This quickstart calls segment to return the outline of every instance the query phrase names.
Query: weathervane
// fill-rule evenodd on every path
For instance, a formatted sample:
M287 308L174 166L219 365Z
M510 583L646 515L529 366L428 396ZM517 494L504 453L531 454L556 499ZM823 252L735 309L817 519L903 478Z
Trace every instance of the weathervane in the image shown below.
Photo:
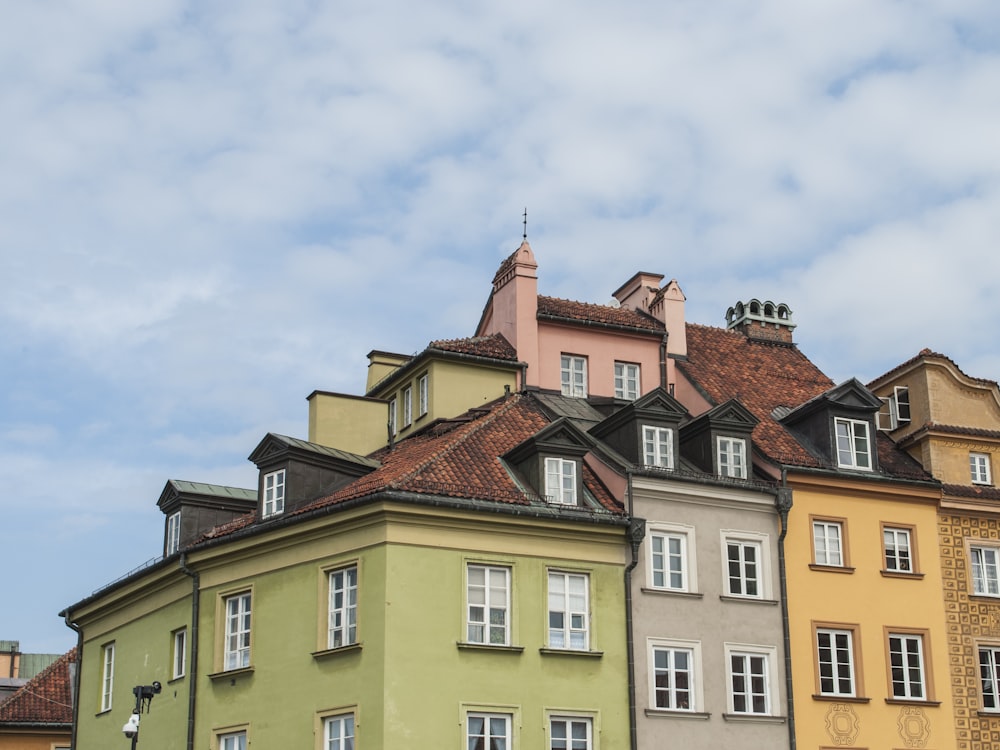
M524 227L523 234L523 239L526 240L527 236L527 210L525 206L523 217L523 223Z

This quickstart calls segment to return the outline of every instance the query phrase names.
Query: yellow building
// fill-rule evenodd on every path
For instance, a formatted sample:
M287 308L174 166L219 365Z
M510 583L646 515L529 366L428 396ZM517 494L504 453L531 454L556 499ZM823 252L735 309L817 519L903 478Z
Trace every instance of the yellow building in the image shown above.
M949 357L926 350L872 382L869 387L884 400L879 419L892 437L944 485L938 521L951 682L953 690L957 748L972 750L1000 747L1000 547L1000 492L993 474L1000 461L1000 389L995 381L969 377Z

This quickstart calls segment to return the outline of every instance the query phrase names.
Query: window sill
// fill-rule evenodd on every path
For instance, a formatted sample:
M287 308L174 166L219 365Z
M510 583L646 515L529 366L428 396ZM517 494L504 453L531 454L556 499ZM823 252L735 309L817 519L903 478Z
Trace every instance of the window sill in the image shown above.
M539 649L540 655L570 656L590 658L602 658L604 651L572 649L565 649L544 647Z
M855 567L843 566L822 565L813 563L809 565L810 570L821 572L826 572L846 574L853 574L855 571Z
M322 660L343 654L360 652L362 648L362 642L357 642L348 645L312 652L311 655L314 659Z
M657 709L647 708L644 712L647 717L652 718L707 720L710 718L711 714L707 712L701 712L685 710Z
M996 602L996 601L1000 600L1000 594L969 593L968 597L970 601Z
M178 682L182 681L186 675L182 674L183 675L178 675L171 678L167 681L168 685Z
M646 587L642 587L641 592L645 594L662 595L685 598L700 599L704 597L703 593L664 588Z
M884 703L891 705L903 705L926 706L941 706L941 701L922 699L886 698Z
M787 717L781 716L757 714L731 713L725 713L721 715L725 721L773 724L783 724L787 722Z
M212 682L219 682L227 679L231 679L235 683L236 678L254 674L254 666L247 667L223 671L209 674L208 677Z
M778 605L780 601L771 599L759 598L746 596L724 595L720 595L719 600L725 602L731 602L745 604L770 605L771 606Z
M996 709L988 710L984 709L980 709L976 711L976 715L981 718L989 718L1000 719L1000 709Z
M524 647L520 646L496 644L491 644L471 642L464 642L460 641L455 644L461 650L484 651L508 653L515 653L519 654L524 651Z
M836 695L831 695L813 694L812 697L814 700L821 701L835 702L852 703L867 704L871 702L871 699L866 697L860 697Z
M888 578L905 579L920 580L924 578L925 574L918 572L908 572L887 570L883 569L880 572L883 577Z

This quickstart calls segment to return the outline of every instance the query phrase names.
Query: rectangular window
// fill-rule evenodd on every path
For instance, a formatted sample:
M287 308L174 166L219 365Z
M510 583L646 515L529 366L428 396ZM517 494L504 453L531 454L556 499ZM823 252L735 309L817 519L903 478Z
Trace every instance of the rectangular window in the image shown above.
M225 598L225 631L224 654L224 670L232 670L250 667L251 603L251 596L249 592Z
M561 387L562 395L583 398L587 397L587 360L583 357L567 355L561 355Z
M896 386L894 389L893 401L894 407L894 427L911 421L910 403L908 387L902 386Z
M180 511L176 511L168 516L167 523L166 555L170 555L179 550L181 525L181 515Z
M694 683L695 679L695 653L693 648L676 646L654 646L652 650L653 672L653 705L659 709L689 711L695 711Z
M973 546L970 550L973 586L973 593L978 595L991 596L1000 596L1000 577L998 577L998 548Z
M911 544L911 530L905 528L883 527L883 535L885 570L893 572L910 573L914 572L914 562Z
M227 733L219 736L219 750L246 750L247 746L246 732Z
M969 453L971 479L972 483L976 484L991 485L991 476L990 455L981 453Z
M353 713L329 717L324 720L324 750L354 750L354 727L355 721Z
M589 579L587 575L550 571L548 575L548 647L555 649L587 650L589 646Z
M390 436L395 436L397 432L397 399L391 398L388 404L388 431Z
M112 703L114 676L115 644L111 643L103 646L102 665L101 711L109 711L112 707Z
M868 422L843 418L835 418L835 425L838 465L843 468L871 470L872 464Z
M576 474L577 470L576 461L569 459L546 457L545 462L545 499L551 503L573 505L577 505L577 481Z
M813 520L814 559L816 565L841 567L845 566L843 538L843 526L841 522L837 521Z
M992 646L979 646L979 653L980 680L982 696L982 708L986 711L1000 711L1000 646L990 645Z
M511 750L511 715L490 713L469 713L466 718L467 730L467 750Z
M854 634L852 630L819 628L816 630L819 692L821 695L850 697L855 697Z
M338 648L357 643L358 570L355 565L344 569L334 571L329 574L329 591L328 648Z
M592 720L588 718L564 717L551 717L550 722L550 750L592 750Z
M743 479L747 478L746 455L746 441L742 439L722 437L717 437L718 472L720 475Z
M406 427L412 425L412 388L408 386L403 392L403 426Z
M643 465L669 469L673 469L673 430L669 428L650 426L642 426L643 444Z
M275 471L264 475L264 492L262 516L266 518L283 513L284 509L285 495L285 469Z
M684 533L665 533L651 532L650 537L651 567L651 587L683 591L688 591L688 568L687 557L688 535Z
M427 372L426 374L421 375L418 381L418 415L422 416L428 413L429 393L428 388L429 384Z
M923 649L923 638L919 635L891 633L888 636L890 664L890 677L892 696L899 699L926 700L925 671Z
M768 655L764 653L750 653L734 651L729 653L730 695L733 713L766 715L771 713L770 700L770 680Z
M172 679L176 679L184 676L186 669L186 629L180 629L173 632L172 643Z
M509 645L510 577L510 569L503 567L476 565L469 565L467 571L467 638L469 642L496 645Z
M640 383L639 379L640 367L638 364L634 364L619 362L615 362L614 367L614 379L615 397L620 399L635 400L640 396Z
M757 542L738 540L727 540L726 544L727 554L727 591L729 595L759 598L762 596L761 579L761 544Z

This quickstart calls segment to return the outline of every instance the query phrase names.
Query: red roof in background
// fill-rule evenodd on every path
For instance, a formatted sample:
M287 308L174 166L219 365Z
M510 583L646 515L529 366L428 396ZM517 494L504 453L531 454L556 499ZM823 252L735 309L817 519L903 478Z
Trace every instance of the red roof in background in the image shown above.
M537 314L574 321L583 321L661 333L666 330L662 322L648 315L632 309L567 300L539 295L538 300Z
M517 354L515 349L501 333L491 335L456 339L431 341L428 348L444 351L512 361L517 362Z
M69 663L76 661L77 649L74 647L29 681L0 705L0 724L64 724L68 730L72 723L72 683Z

